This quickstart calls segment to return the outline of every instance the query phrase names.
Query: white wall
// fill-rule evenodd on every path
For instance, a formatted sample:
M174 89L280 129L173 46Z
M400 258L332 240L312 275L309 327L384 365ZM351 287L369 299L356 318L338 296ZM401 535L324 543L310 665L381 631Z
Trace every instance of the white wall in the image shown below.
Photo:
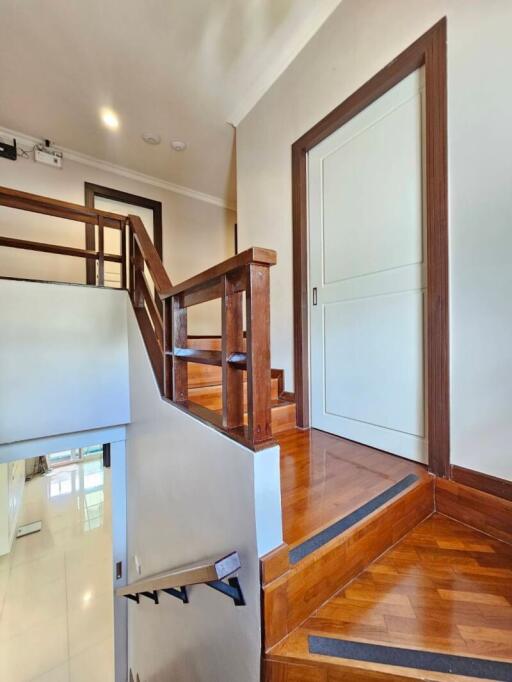
M31 159L20 158L15 162L0 158L0 185L77 203L84 204L84 181L114 188L162 202L163 214L163 260L171 280L177 283L233 255L234 251L234 225L237 217L234 211L105 170L64 158L63 170L59 170L36 163ZM85 244L84 227L76 222L0 207L0 235L17 237L35 241L45 241L82 248ZM80 259L10 249L0 247L0 276L14 276L28 278L83 283L85 279L85 263ZM190 334L217 333L220 327L220 307L212 303L196 309L190 315Z
M141 562L143 576L238 550L241 560L240 582L248 605L236 608L233 602L203 585L190 588L190 604L186 606L162 593L159 607L144 598L139 605L129 603L129 664L142 680L170 680L180 682L259 682L260 628L258 535L263 546L281 539L280 517L272 537L264 537L269 519L256 520L256 497L262 506L266 497L271 509L276 504L272 489L275 448L255 454L164 401L160 397L136 321L130 308L128 317L132 422L127 429L127 485L129 581L137 579L133 559L136 554ZM260 468L267 464L271 471L255 471L255 457L270 453L269 457L258 459ZM255 484L264 488L255 494Z
M512 387L512 270L510 266L512 249L512 171L510 111L512 106L512 91L506 86L512 66L512 3L508 0L344 0L323 26L237 129L238 216L240 248L253 244L278 250L278 265L271 270L272 300L272 366L285 367L287 388L293 388L291 144L340 102L347 97L446 14L448 22L448 67L451 305L451 415L453 463L512 480L512 464L510 459Z
M126 320L127 293L122 291L60 284L46 284L0 280L0 443L9 443L122 424L129 422L128 354Z

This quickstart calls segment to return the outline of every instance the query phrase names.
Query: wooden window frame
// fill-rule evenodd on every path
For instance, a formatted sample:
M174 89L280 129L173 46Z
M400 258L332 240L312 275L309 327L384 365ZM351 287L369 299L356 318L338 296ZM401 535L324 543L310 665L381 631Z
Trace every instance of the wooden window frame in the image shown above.
M430 471L439 477L450 477L449 379L449 318L448 213L447 117L446 17L444 17L397 57L297 140L292 146L293 269L295 391L297 406L297 426L304 428L309 427L309 381L308 273L307 164L307 156L309 151L418 68L425 66L426 114L426 155L427 305L426 355L427 363L427 434Z
M92 183L84 182L84 190L85 206L91 208L95 208L95 198L99 197L146 208L153 211L153 243L160 258L163 262L162 219L162 203L158 201L126 192L117 189L99 185ZM94 250L95 246L95 225L85 224L85 248ZM86 266L86 283L93 286L96 282L96 263L93 261L87 261Z

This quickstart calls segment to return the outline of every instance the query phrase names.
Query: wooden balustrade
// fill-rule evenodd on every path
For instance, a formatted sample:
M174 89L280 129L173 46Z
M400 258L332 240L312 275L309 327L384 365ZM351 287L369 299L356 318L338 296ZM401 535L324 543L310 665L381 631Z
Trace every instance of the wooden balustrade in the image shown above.
M130 262L131 266L130 293L162 395L169 400L253 448L266 447L272 440L271 415L270 307L269 267L276 263L275 251L258 248L249 249L175 286L171 284L159 257L139 217L130 215L128 219L130 228ZM222 351L188 348L187 308L215 299L222 299ZM222 367L222 416L188 400L188 366L191 362ZM245 426L243 370L247 375L247 424ZM155 286L155 298L152 295L144 273L146 265ZM244 304L244 291L247 327L245 349L243 326ZM157 300L163 301L163 318L157 306Z
M0 236L0 246L81 258L98 262L98 286L104 286L104 262L121 263L121 287L126 288L126 216L104 211L25 192L4 187L0 187L0 205L8 207L66 219L98 226L98 250L84 249ZM120 254L104 253L104 231L105 227L120 230Z
M92 260L98 263L98 285L104 286L105 262L121 263L121 287L129 290L130 297L162 396L179 407L210 423L231 437L254 449L268 446L272 441L271 412L270 311L269 269L276 261L276 252L260 248L251 248L173 287L158 254L140 218L133 215L125 216L6 188L0 187L0 205L98 226L98 250L76 248L0 236L0 246L24 249ZM188 344L188 308L215 299L222 299L222 339L221 350L190 348ZM222 415L191 402L188 393L188 366L191 362L219 366L222 372ZM105 253L105 228L114 228L120 231L120 254ZM247 414L244 414L244 382L247 390ZM245 344L243 327L244 311L246 321ZM146 279L148 272L152 285Z
M164 324L169 324L171 332L166 336L165 355L173 361L165 363L166 372L171 374L165 380L166 397L191 408L188 398L188 362L216 365L222 368L222 417L201 408L197 413L213 422L227 433L256 448L266 445L272 440L271 415L270 312L269 268L276 262L275 252L253 247L172 288L164 298ZM189 307L218 298L222 300L222 351L187 348L187 312ZM244 369L247 374L247 426L244 425L243 373ZM244 291L247 328L245 350L243 335L243 297Z

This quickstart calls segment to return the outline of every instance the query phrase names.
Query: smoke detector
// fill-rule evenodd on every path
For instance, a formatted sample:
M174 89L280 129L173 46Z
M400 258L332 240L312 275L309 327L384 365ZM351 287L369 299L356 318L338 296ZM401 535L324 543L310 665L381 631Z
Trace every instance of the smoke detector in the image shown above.
M171 146L174 151L180 152L184 151L187 147L187 145L185 142L178 140L175 140L171 141Z
M161 137L159 134L146 132L148 133L143 133L142 138L147 144L154 145L159 145L161 142Z

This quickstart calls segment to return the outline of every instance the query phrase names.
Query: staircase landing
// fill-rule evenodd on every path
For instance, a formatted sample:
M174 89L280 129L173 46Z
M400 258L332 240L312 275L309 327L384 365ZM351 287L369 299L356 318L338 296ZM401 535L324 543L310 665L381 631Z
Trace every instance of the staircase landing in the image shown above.
M512 547L436 513L410 532L404 539L329 600L298 628L268 652L266 658L266 682L337 682L341 680L410 680L455 681L473 679L512 680Z
M276 435L281 449L281 487L284 541L292 548L354 512L409 476L415 476L418 480L431 479L425 466L315 429L307 430L293 429Z

